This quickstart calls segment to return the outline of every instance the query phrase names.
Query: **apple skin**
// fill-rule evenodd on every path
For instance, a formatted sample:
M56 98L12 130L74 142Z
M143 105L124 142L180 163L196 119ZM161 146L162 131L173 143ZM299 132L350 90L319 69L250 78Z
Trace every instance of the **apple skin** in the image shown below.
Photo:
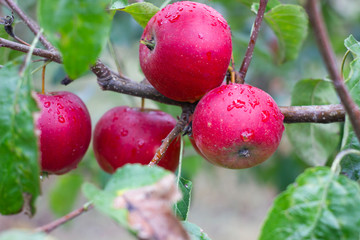
M118 168L128 163L139 163L145 165L149 164L163 140L170 132L176 124L176 120L170 115L161 111L127 107L128 106L121 106L111 109L103 115L96 125L93 138L93 147L96 159L103 170L109 173L113 173ZM161 160L158 165L166 169L174 172L178 167L180 151L180 141L178 137L171 143L164 156Z
M80 98L71 92L62 91L44 94L36 93L36 100L41 111L40 116L36 122L37 129L40 130L40 162L42 171L51 174L63 174L77 167L87 150L91 139L91 119L86 106Z
M194 102L200 99L205 93L221 84L224 79L231 57L232 51L231 31L225 19L214 9L206 5L200 3L185 1L180 2L176 2L167 6L153 16L149 21L141 37L141 41L153 41L155 45L151 51L145 44L140 44L139 53L140 65L146 78L157 90L165 96L174 100L186 102Z
M276 150L280 142L284 128L283 121L284 117L274 100L265 92L255 87L243 84L231 84L218 87L207 93L199 102L195 109L192 126L193 135L196 145L200 150L205 159L212 163L226 168L237 169L248 168L260 164L270 157Z

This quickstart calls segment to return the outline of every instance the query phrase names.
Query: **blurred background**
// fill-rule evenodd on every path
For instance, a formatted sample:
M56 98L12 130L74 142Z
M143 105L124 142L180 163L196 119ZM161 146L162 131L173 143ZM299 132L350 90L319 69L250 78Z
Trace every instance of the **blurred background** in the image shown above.
M193 182L192 200L189 221L199 225L213 239L256 239L274 197L286 188L308 165L300 159L284 132L283 139L277 152L266 162L254 168L242 170L232 170L215 167L204 160L195 152L186 136L183 163L183 177ZM291 93L294 86L301 79L326 77L326 72L317 48L310 27L307 38L297 60L278 65L278 46L276 38L271 29L264 23L261 29L247 77L247 82L268 92L280 106L289 106L291 102ZM33 228L49 222L81 206L86 201L81 192L82 182L92 182L100 187L104 186L109 176L99 168L90 147L85 157L77 169L63 176L50 176L42 180L42 194L37 201L37 213L32 219L22 214L14 216L0 216L0 232L15 227ZM113 107L121 105L140 106L140 98L100 90L94 75L90 72L67 86L60 85L60 81L66 76L61 64L52 63L47 66L46 77L46 90L50 92L64 90L74 92L82 98L90 111L93 127L104 113ZM139 82L144 78L139 65L138 54L139 40L143 30L127 13L117 12L113 22L110 41L120 62L122 73ZM321 2L332 43L340 62L346 50L342 41L351 33L359 40L360 13L359 0L326 0ZM110 219L93 209L51 233L56 239L134 239L127 232ZM255 15L247 6L236 0L199 1L217 9L227 20L232 30L235 65L239 69L246 49ZM146 108L157 108L169 113L176 117L182 112L180 108L146 100L145 104ZM36 0L19 0L18 3L26 13L36 20ZM31 42L34 36L18 18L15 30L16 34L26 41ZM114 60L108 44L100 58L106 64L116 71ZM41 70L34 74L34 84L39 91L41 87ZM8 9L1 7L0 16L4 17L10 13ZM281 1L282 3L303 4L305 1ZM150 1L159 7L163 1ZM39 67L43 63L34 63L34 68Z

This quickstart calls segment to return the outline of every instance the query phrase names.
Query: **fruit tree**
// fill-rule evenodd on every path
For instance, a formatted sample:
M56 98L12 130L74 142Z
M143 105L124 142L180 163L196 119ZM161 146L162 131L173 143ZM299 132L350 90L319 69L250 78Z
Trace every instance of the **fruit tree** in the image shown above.
M358 27L360 13L357 1L285 0L205 0L198 1L146 0L38 0L25 1L0 0L0 239L61 239L60 230L83 219L93 221L93 225L85 223L76 236L91 239L164 239L274 239L279 240L296 239L358 240L360 235L360 47ZM122 229L121 235L107 230L111 224L100 225L108 220ZM245 234L255 226L256 231ZM241 180L232 182L231 176Z

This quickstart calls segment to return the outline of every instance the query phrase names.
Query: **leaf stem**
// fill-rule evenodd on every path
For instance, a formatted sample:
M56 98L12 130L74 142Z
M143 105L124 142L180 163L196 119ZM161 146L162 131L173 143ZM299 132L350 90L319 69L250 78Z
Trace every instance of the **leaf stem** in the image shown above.
M251 62L255 45L260 28L264 15L266 8L266 7L268 0L260 0L259 8L257 14L254 24L250 39L246 53L239 71L240 75L241 76L239 76L242 82L238 82L238 83L242 83L246 80L245 79L249 66Z
M339 174L340 170L340 163L343 158L347 155L351 154L355 154L360 156L360 152L359 150L351 149L347 149L343 151L342 151L339 153L338 153L333 162L331 167L331 171L334 173L335 173Z

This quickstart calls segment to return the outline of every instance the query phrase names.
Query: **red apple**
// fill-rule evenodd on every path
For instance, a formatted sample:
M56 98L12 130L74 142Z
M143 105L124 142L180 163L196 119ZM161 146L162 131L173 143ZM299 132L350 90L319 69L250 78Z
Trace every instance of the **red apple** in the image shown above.
M150 19L142 35L139 52L140 60L140 64L144 74L150 83L161 93L167 97L179 101L185 101L194 102L200 99L205 93L221 84L225 75L230 61L232 50L231 34L230 29L225 19L217 11L210 7L201 3L186 1L174 3L165 7Z
M284 128L283 123L283 116L274 100L265 92L249 85L241 84L231 84L218 87L207 93L199 102L194 112L192 125L193 135L196 145L207 160L217 165L222 166L227 168L238 169L251 167L261 163L270 157L276 150L280 142Z
M112 173L118 168L128 163L139 163L145 165L151 161L163 140L176 125L176 120L170 115L161 111L136 108L132 108L125 106L120 106L112 109L105 113L98 122L95 128L93 142L93 147L96 159L104 171ZM175 171L179 163L180 145L180 140L178 139L173 141L158 165L171 171Z
M86 106L80 98L71 92L54 92L45 94L37 93L37 101L41 111L40 116L36 122L37 129L40 129L40 162L42 171L52 174L63 174L75 168L83 157L87 150L91 139L91 121L89 113Z

